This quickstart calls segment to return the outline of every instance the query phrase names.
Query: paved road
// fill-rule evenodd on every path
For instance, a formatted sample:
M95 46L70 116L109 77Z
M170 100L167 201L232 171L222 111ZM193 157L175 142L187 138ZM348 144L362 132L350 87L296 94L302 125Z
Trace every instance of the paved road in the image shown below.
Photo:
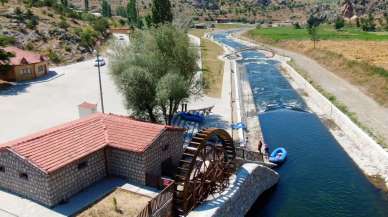
M0 91L0 143L22 136L30 134L39 130L54 126L70 120L74 120L78 118L78 105L84 101L86 101L98 104L98 110L101 111L100 106L97 67L93 66L93 60L89 60L83 62L50 69L63 76L56 77L52 80L46 80L42 79L40 83L14 87L6 91ZM109 112L126 115L127 114L122 97L116 88L108 72L107 66L101 67L104 98L105 112Z
M314 60L301 54L283 49L271 47L278 54L291 57L297 66L304 70L315 83L320 85L323 89L332 94L341 102L347 106L351 112L354 112L360 121L377 135L381 136L385 141L385 143L388 143L388 108L381 106L369 96L362 92L360 87L356 86L341 78L332 72L322 66Z

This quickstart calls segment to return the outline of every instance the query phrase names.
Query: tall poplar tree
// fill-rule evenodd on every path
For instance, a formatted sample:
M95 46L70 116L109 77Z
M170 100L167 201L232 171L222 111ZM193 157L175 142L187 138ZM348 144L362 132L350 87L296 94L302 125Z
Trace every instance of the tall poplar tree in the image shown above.
M137 26L138 24L138 14L136 4L136 0L129 0L127 6L127 13L128 21L129 25L133 26Z
M112 13L111 12L111 7L109 3L105 0L102 1L101 12L102 16L107 17L111 17Z
M154 24L171 23L173 19L173 15L171 9L171 5L169 0L153 0L152 9L152 21Z

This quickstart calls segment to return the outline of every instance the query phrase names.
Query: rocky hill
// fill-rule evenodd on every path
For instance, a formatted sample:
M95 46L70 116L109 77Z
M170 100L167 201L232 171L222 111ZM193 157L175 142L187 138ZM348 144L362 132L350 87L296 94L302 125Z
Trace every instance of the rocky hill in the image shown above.
M0 6L0 34L3 35L14 37L15 41L13 45L23 49L35 51L48 56L52 64L59 64L70 63L80 61L91 56L94 44L97 39L104 39L104 35L96 31L92 25L92 21L97 19L93 15L75 12L71 12L49 6L44 6L40 5L31 7L22 3L10 3Z

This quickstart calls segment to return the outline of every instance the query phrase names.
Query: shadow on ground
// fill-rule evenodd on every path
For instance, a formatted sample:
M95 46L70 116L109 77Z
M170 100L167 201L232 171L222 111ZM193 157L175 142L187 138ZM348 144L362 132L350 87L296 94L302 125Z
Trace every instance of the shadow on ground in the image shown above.
M27 81L13 82L6 83L5 85L0 86L0 95L10 96L15 95L22 94L20 93L25 93L27 88L32 84L36 83L40 83L47 82L57 77L62 76L57 73L58 72L52 71L47 71L49 72L45 75L35 79Z

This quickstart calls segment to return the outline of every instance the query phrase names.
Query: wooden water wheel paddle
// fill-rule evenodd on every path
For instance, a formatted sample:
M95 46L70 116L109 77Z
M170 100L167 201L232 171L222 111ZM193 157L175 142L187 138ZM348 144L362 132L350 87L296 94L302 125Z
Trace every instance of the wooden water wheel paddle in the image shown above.
M234 161L236 154L232 139L228 133L225 130L213 128L209 128L207 129L203 129L194 136L186 149L185 149L179 164L175 178L176 184L174 203L176 214L180 216L185 215L203 201L210 195L215 193L220 192L228 186L230 176L234 171Z

